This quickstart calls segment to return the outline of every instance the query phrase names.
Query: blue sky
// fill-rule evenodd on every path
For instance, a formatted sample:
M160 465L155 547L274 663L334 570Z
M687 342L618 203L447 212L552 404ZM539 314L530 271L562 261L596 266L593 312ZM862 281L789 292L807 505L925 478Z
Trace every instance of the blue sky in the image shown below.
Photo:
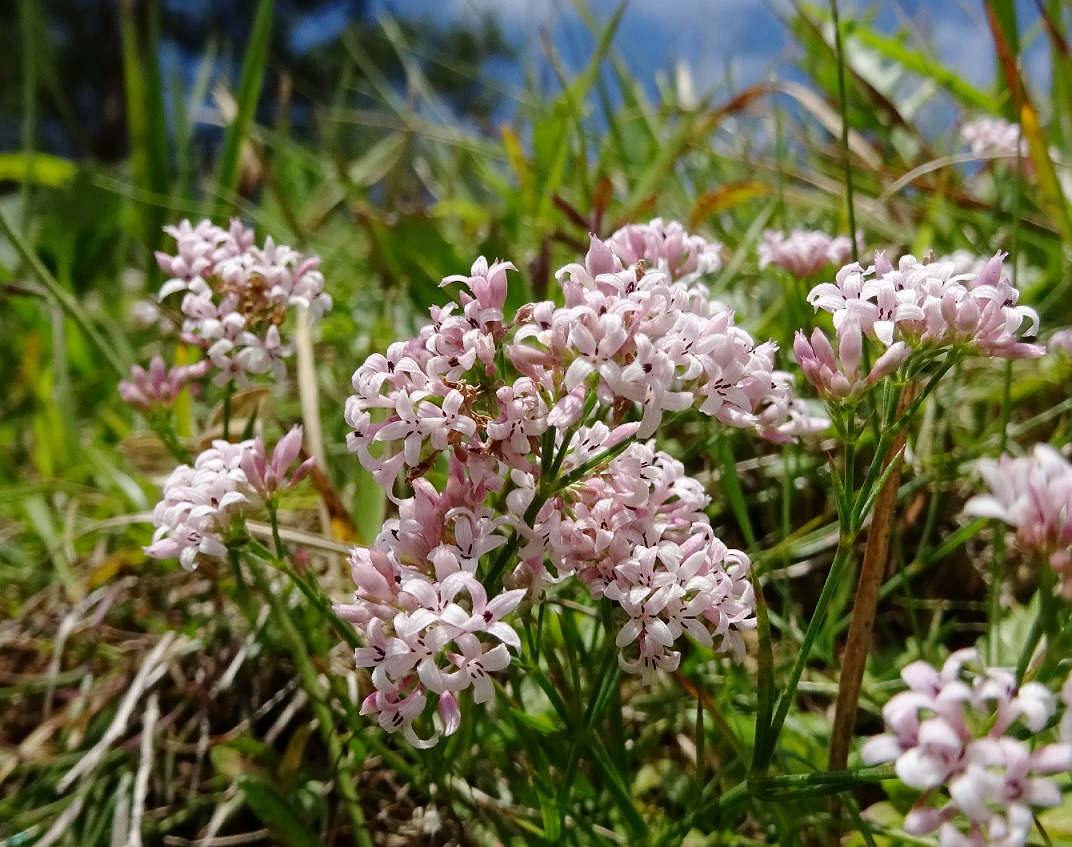
M789 0L630 0L614 43L636 75L654 95L658 75L671 75L678 62L686 65L700 95L738 89L776 74L788 74L796 48L778 16L791 10ZM373 0L373 13L386 10L396 15L466 23L490 14L498 20L508 40L520 49L522 63L549 72L542 45L543 33L549 33L558 51L574 69L582 65L594 42L569 0ZM893 2L841 0L842 17L875 16L879 28L891 32L908 29L914 41L978 86L987 88L994 78L996 59L980 0L897 0ZM1021 32L1034 37L1024 52L1025 71L1039 91L1048 91L1050 70L1047 45L1033 0L1017 0ZM606 0L588 0L598 20L608 20L617 3ZM496 67L496 75L503 83L519 85L522 73L519 67Z

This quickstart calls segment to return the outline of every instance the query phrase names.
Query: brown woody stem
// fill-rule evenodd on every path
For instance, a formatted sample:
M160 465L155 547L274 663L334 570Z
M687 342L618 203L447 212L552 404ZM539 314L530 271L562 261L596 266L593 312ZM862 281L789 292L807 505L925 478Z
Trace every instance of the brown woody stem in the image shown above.
M831 738L828 766L830 770L842 770L846 767L849 748L853 737L861 687L872 638L874 621L885 570L901 471L901 454L905 444L907 427L903 427L887 451L883 463L884 471L892 461L896 463L877 498L866 542L844 654ZM900 420L912 403L915 392L909 384L901 395L895 420Z

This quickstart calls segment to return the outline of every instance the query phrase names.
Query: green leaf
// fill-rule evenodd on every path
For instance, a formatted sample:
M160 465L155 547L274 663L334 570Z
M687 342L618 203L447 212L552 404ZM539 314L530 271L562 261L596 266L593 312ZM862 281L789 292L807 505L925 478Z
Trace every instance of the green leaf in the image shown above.
M857 25L850 21L845 28L847 34L888 59L895 61L905 69L928 79L945 89L964 105L990 112L997 106L994 97L970 85L955 71L943 65L925 52L908 46L907 35L887 36L870 27Z
M250 775L243 775L238 778L237 784L248 806L267 828L283 843L292 847L322 847L322 843L318 836L306 826L284 796L278 792L266 781Z
M222 195L218 201L219 211L223 211L230 203L228 195L233 195L238 190L240 175L241 148L249 132L259 100L272 32L274 12L274 0L259 0L249 42L243 63L237 98L237 113L227 130L220 162L217 180Z
M41 153L26 154L21 153L0 154L0 181L22 182L25 178L37 185L53 187L62 186L74 178L78 171L76 164L60 157Z
M719 437L718 442L720 470L720 484L746 541L750 548L756 548L756 536L749 517L747 505L737 473L736 466L729 441L726 437Z
M772 636L769 617L762 586L754 568L750 574L753 585L756 604L756 610L758 645L758 678L755 735L751 771L756 772L760 770L765 760L774 705L775 687Z
M602 740L594 731L585 733L586 748L592 753L592 760L604 781L611 795L634 835L646 836L648 832L647 824L636 809L628 787L614 763Z

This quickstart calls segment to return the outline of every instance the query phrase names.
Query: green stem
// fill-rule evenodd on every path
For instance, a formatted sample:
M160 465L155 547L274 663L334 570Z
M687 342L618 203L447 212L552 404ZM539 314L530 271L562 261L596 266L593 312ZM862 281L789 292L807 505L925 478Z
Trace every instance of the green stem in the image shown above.
M230 430L232 411L232 398L235 391L234 383L228 383L225 389L223 400L222 418L223 432L223 439L230 442Z
M818 772L805 774L793 774L760 778L750 782L751 791L756 798L764 801L817 796L842 792L864 784L882 781L894 776L893 765L887 764L872 767Z
M840 539L839 545L813 614L804 635L796 661L785 684L769 729L765 735L766 742L761 754L753 757L759 774L766 774L781 730L795 697L796 691L813 646L822 628L828 608L851 557L856 534L851 534Z
M188 450L182 445L177 436L167 422L149 419L149 423L152 430L177 460L184 464L188 464L190 460L190 455Z
M272 561L275 566L289 577L309 601L323 614L339 637L350 647L355 649L363 646L352 625L340 618L334 611L332 601L323 593L319 584L315 579L308 580L297 574L285 559L274 557L271 551L251 537L247 542L249 549L256 555L267 561Z
M989 620L988 661L993 667L1000 663L999 654L1000 640L999 633L1002 615L1001 610L1001 598L1003 589L1006 560L1005 525L999 521L994 521L994 538L988 589L988 614ZM999 455L1004 454L1007 448L1009 423L1011 411L1011 393L1012 363L1010 359L1006 364L1004 374L999 439L1000 437Z
M356 791L356 777L351 760L335 731L334 718L331 707L320 683L319 674L308 655L308 647L297 628L281 598L274 592L260 561L251 556L247 558L250 571L274 618L287 644L303 685L312 702L322 737L336 770L336 781L351 821L353 842L358 847L373 847Z
M283 546L279 531L278 516L278 510L275 502L269 502L267 506L268 510L273 541L275 548L275 554L280 563L286 562L285 550Z
M1033 622L1027 638L1025 641L1016 666L1016 678L1019 683L1023 684L1032 657L1043 634L1044 626L1043 616L1041 607ZM996 637L991 635L992 640Z
M550 478L541 478L532 501L523 516L523 520L526 526L532 526L544 504L551 498L583 478L595 468L610 461L622 452L635 440L635 436L630 436L562 477L556 478L561 464L562 452L555 460ZM521 537L515 528L506 545L501 548L492 564L484 581L486 588L497 584L512 557L520 546ZM571 434L568 429L564 436L564 444L568 444Z

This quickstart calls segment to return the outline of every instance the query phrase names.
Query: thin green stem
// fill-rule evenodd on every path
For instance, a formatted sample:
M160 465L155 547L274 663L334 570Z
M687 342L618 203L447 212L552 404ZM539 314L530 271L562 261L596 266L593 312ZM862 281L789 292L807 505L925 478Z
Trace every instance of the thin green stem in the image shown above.
M248 548L256 555L267 561L272 561L275 566L289 577L304 595L325 617L339 637L351 648L363 646L352 625L342 619L335 613L332 601L323 592L319 583L314 579L305 579L290 566L286 559L275 554L255 539L249 538L247 542Z
M842 537L813 614L803 637L799 653L782 691L770 728L766 734L765 748L760 755L755 757L758 773L765 774L776 746L779 735L795 696L804 668L809 660L812 648L822 628L828 608L852 555L856 535Z
M1016 667L1016 678L1019 683L1023 683L1032 657L1043 634L1045 624L1041 608L1033 621L1027 637L1023 645Z
M152 430L176 459L184 464L188 463L190 459L189 451L182 445L172 427L170 416L165 418L149 417L148 421Z
M892 765L887 764L872 767L818 772L803 774L792 774L761 778L751 781L750 786L755 798L766 801L817 796L838 793L866 784L885 780L894 776L894 769Z
M987 601L989 630L988 647L988 662L994 666L1000 664L1000 641L999 632L1002 616L1001 605L1006 565L1005 525L999 521L994 521L994 533L993 550L990 569ZM1005 363L999 435L1000 439L999 454L1004 454L1007 448L1008 436L1008 428L1011 412L1011 394L1012 364L1011 360Z
M285 551L279 532L278 511L276 504L270 501L267 506L268 510L272 535L276 556L281 563L286 561Z

